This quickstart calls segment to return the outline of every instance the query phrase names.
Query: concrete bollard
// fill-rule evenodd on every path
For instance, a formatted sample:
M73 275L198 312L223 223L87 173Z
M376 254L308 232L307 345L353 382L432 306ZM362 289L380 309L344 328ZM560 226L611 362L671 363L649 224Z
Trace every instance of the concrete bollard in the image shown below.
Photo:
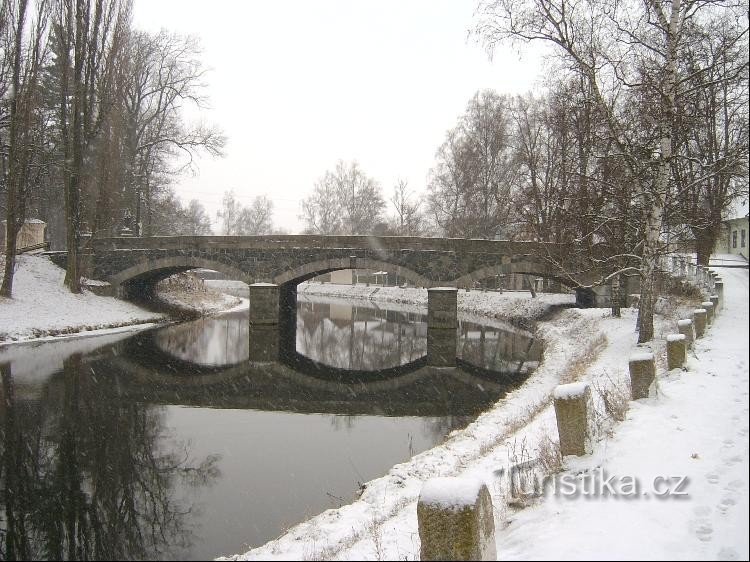
M631 384L631 395L633 400L636 400L649 397L649 390L651 385L655 379L656 372L654 355L650 352L642 352L631 356L629 360L629 369Z
M679 333L685 336L685 346L687 350L691 349L693 345L695 339L695 335L693 323L692 319L682 319L677 322L678 330Z
M586 383L574 383L557 386L554 392L554 406L557 422L561 455L580 455L590 454L592 450L592 438L590 425L591 409L591 397L590 386Z
M696 337L697 338L703 337L706 329L706 323L707 313L705 309L701 308L702 309L695 309L693 312L693 320L695 329Z
M710 301L705 301L700 304L701 308L705 309L707 314L706 321L706 326L712 325L714 317L714 304Z
M714 292L718 296L719 300L719 306L723 307L724 299L724 286L723 282L720 278L715 281Z
M680 368L684 365L686 358L686 338L684 334L671 334L667 336L667 358L668 370Z
M421 543L420 552L420 560L497 560L494 533L494 520L492 502L487 486L479 480L465 477L440 477L427 480L422 488L417 506L418 531Z
M716 295L711 295L709 298L713 305L713 312L715 318L718 312L719 302L719 297Z

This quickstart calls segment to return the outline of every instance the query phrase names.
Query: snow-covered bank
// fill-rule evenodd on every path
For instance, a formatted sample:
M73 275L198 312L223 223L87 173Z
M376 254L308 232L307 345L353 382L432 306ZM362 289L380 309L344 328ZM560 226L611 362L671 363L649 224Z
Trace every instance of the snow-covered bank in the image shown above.
M131 303L109 297L102 297L85 290L82 294L72 294L63 284L65 272L43 256L21 255L18 259L14 282L12 299L0 299L0 344L50 337L90 332L94 330L110 329L165 321L165 315L148 311ZM0 266L4 266L4 259L0 256Z
M611 318L608 309L564 310L553 321L541 324L538 333L546 342L543 363L527 382L462 431L455 432L441 445L392 468L384 477L368 482L361 497L348 506L328 511L293 528L279 538L233 559L417 559L420 554L415 504L424 479L437 476L467 475L483 479L491 491L496 512L497 550L500 559L569 558L686 558L747 557L747 537L738 530L747 528L748 450L747 445L748 321L747 270L722 271L726 283L727 306L693 353L688 372L665 373L664 336L676 331L676 321L695 306L680 300L659 303L656 329L657 339L648 346L659 359L659 396L634 403L621 426L606 418L599 399L598 421L602 431L594 455L580 459L566 458L568 475L600 466L647 481L655 474L669 476L691 475L690 501L638 499L626 502L607 498L569 500L563 505L554 498L544 498L534 508L518 511L516 504L508 504L508 470L511 457L520 460L538 458L558 440L551 396L556 384L590 379L596 389L622 388L628 378L627 359L636 348L635 310L625 308L622 319ZM706 503L713 492L714 506Z
M499 292L473 290L469 291L459 290L458 295L458 310L465 313L514 321L536 320L543 318L551 309L574 304L575 294L561 294L539 293L536 298L532 298L529 292ZM427 307L427 289L390 287L375 287L312 283L299 284L298 294L316 295L394 303Z
M19 342L56 340L62 338L105 335L147 328L154 324L167 321L168 315L149 311L132 303L110 297L97 296L86 290L81 294L72 294L63 284L65 272L43 256L26 254L18 257L12 299L0 299L0 346ZM211 291L193 291L181 286L175 286L159 294L165 302L204 315L240 310L248 306L248 300ZM4 267L4 258L0 255L0 267Z

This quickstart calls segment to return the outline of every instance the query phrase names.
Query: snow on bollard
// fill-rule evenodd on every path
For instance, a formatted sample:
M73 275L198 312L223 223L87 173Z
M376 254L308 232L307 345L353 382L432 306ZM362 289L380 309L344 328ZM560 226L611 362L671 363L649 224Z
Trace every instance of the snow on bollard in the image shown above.
M486 485L481 480L465 477L440 477L427 480L422 488L417 507L418 528L421 545L420 552L421 560L496 560L493 507L490 495Z
M686 358L686 338L684 334L671 334L667 336L667 356L668 370L680 368L684 365Z
M714 314L714 304L710 301L705 301L700 304L701 308L705 309L707 314L706 315L706 326L710 326L713 322Z
M682 319L677 322L678 329L679 333L685 336L685 344L686 350L691 349L695 339L695 335L693 323L692 319Z
M590 454L592 449L592 441L590 424L591 402L590 386L586 383L574 383L557 386L554 392L554 406L557 422L561 455L580 455Z
M707 315L707 311L702 308L693 310L693 319L695 328L696 338L700 338L704 335L706 327Z
M653 353L649 352L643 352L631 356L629 360L629 369L631 384L631 395L633 400L636 400L649 397L649 389L655 378L655 362Z

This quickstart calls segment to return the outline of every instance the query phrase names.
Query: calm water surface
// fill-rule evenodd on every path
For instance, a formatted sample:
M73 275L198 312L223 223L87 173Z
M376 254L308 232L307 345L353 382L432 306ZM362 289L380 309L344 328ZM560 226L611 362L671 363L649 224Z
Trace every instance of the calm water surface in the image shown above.
M83 559L207 558L240 552L274 538L287 528L325 509L352 502L361 484L386 473L391 466L440 443L451 430L461 428L527 376L541 356L539 346L528 333L462 322L459 328L459 369L432 369L426 366L426 326L423 314L315 298L301 301L278 333L279 360L269 364L247 360L255 353L246 314L238 313L143 332L133 336L113 336L1 349L2 397L0 411L0 558Z

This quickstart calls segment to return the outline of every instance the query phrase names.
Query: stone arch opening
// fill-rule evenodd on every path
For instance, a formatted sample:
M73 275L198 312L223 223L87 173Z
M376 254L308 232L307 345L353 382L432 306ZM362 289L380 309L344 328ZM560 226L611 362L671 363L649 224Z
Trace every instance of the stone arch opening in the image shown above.
M512 274L523 275L545 278L559 283L567 288L574 289L578 287L576 283L560 275L557 275L549 271L549 265L543 262L538 262L531 260L514 262L482 267L464 275L455 280L455 286L459 288L472 288L476 282L499 275L508 275Z
M158 282L174 274L200 268L209 269L221 272L229 278L247 283L251 282L246 274L237 268L217 261L196 257L184 256L186 257L171 257L152 260L145 260L114 275L110 278L110 282L116 294L122 298L133 298L148 299L153 296L153 290Z
M313 261L293 268L273 278L272 282L288 289L323 274L346 269L369 269L390 271L402 278L406 279L415 285L428 288L434 285L431 281L408 268L380 260L359 257L354 260L350 258L338 258Z

